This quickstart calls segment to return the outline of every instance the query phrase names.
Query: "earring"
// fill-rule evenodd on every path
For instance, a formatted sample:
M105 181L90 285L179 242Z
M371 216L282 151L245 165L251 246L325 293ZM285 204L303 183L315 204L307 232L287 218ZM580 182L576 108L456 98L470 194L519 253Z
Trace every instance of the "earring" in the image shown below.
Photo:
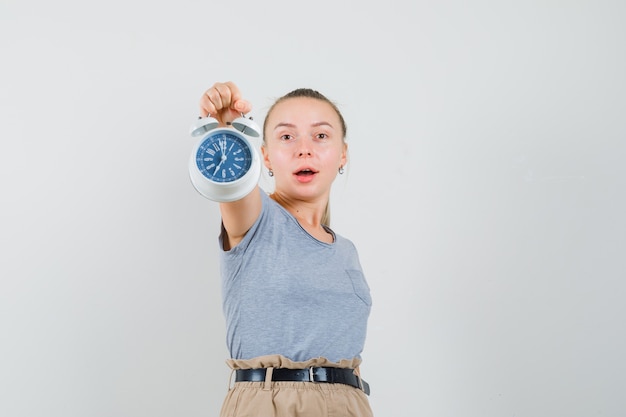
M271 177L275 176L274 175L273 170L271 169L268 170L268 175Z
M339 175L340 174L343 174L344 173L344 169L343 166L340 166L338 170Z

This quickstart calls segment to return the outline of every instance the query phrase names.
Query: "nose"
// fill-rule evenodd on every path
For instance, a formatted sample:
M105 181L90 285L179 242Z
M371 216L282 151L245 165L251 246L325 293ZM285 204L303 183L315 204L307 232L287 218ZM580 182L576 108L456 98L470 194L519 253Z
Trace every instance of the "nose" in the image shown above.
M297 156L300 158L313 156L310 148L309 145L306 140L301 140L299 146L297 150Z

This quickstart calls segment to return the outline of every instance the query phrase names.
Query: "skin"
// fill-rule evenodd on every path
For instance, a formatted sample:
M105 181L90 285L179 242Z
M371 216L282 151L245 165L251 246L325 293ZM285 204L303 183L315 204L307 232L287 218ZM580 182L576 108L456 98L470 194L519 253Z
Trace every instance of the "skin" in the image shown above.
M321 219L330 196L331 187L339 168L347 163L347 145L344 140L339 117L330 104L314 98L297 97L284 100L276 105L268 116L263 144L261 148L264 166L274 172L275 190L271 197L291 213L305 230L318 240L331 243L333 237L321 226ZM239 201L220 204L223 225L226 231L225 248L227 250L237 245L259 216L263 205L257 188ZM209 114L224 125L252 109L250 103L243 98L237 86L231 82L214 84L201 98L200 111L202 116ZM310 174L301 174L310 169Z

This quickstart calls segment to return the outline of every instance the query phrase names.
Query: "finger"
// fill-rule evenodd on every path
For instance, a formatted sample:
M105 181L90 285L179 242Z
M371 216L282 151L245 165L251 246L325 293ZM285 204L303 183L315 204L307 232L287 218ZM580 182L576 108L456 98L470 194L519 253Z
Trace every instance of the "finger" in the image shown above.
M222 107L222 102L221 97L218 90L213 86L206 91L202 96L200 102L200 109L202 116L212 115L213 116L217 116L218 112Z
M225 84L219 83L215 83L212 88L208 90L208 93L211 94L210 97L218 110L219 111L223 109L231 107L231 92L229 87Z
M230 93L230 97L231 103L230 107L234 110L240 113L247 113L251 111L252 107L251 103L244 99L242 95L240 90L236 84L231 81L229 81L223 84L228 87Z
M207 90L203 95L200 102L200 108L201 116L205 117L209 115L221 120L220 114L224 109L225 106L227 109L230 101L230 93L227 86L226 89L222 86L220 91L220 83L215 83L212 87Z
M218 113L224 106L220 92L218 88L218 82L210 88L205 92L204 96L212 105Z
M209 97L205 94L204 93L201 99L199 104L200 110L200 114L202 117L206 117L209 115L216 115L217 111L217 110L212 102L211 102Z
M236 110L235 105L235 104L238 100L242 99L242 96L240 91L237 85L231 81L226 81L223 85L228 91L228 106Z

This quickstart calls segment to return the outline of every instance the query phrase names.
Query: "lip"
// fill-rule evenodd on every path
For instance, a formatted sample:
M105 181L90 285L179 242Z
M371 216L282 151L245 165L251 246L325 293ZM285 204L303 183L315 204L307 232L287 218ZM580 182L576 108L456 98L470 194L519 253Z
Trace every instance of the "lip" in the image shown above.
M309 183L315 178L319 171L318 171L311 167L306 166L298 169L293 172L293 175L299 183ZM304 171L310 171L310 173L308 174L298 174Z

